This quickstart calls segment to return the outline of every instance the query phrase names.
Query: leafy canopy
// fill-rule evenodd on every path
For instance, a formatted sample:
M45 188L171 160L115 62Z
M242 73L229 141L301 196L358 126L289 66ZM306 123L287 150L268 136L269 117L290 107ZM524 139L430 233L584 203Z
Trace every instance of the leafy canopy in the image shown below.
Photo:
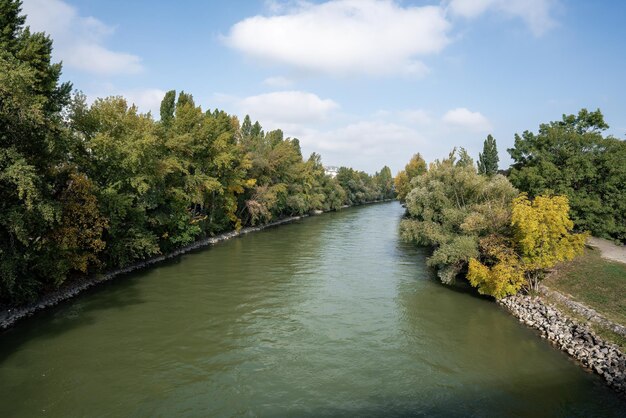
M511 222L513 229L514 242L525 268L529 273L532 287L536 287L536 280L537 274L554 266L560 261L571 260L582 253L588 233L572 233L573 223L569 216L569 204L566 196L537 196L533 201L529 200L526 194L522 193L513 202Z
M401 230L404 237L421 245L431 246L435 249L428 263L437 268L440 279L445 283L449 283L466 268L470 259L478 257L478 246L480 237L495 233L503 233L510 225L510 204L518 192L504 176L497 175L490 178L480 175L464 154L458 160L455 149L446 160L433 162L427 172L412 181L413 188L407 196L406 205L409 218L402 221Z
M427 166L425 161L419 152L412 157L403 170L398 173L394 181L395 190L397 196L400 201L404 202L408 193L409 193L412 187L411 184L411 180L427 172Z
M484 141L482 153L479 153L479 159L477 164L479 173L490 176L497 174L498 170L498 165L499 159L497 150L496 141L492 136L493 135L488 135L487 139Z
M541 124L538 133L526 131L521 135L516 135L514 147L508 150L514 162L510 174L510 179L513 184L532 198L547 193L567 196L571 207L571 217L577 230L588 230L594 235L626 242L626 163L626 142L612 137L603 137L602 132L608 127L600 110L590 112L583 108L577 115L563 115L562 120Z

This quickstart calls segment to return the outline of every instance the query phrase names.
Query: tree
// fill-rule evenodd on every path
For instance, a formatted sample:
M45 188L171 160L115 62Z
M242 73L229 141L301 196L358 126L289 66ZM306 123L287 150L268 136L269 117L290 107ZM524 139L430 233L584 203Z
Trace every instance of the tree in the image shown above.
M521 135L516 135L514 147L508 150L514 162L510 174L510 181L522 191L527 192L530 198L547 193L566 195L571 206L571 216L577 230L589 230L594 235L626 242L626 163L626 142L612 137L603 137L601 132L609 127L604 121L601 110L591 112L583 109L576 115L563 115L562 120L540 125L538 133L526 131Z
M241 133L242 137L247 139L251 136L252 132L252 125L251 120L249 115L246 115L243 122L241 126Z
M467 278L471 285L477 288L479 293L492 296L498 299L515 294L523 287L526 282L524 269L518 255L514 250L511 244L505 237L493 234L483 238L479 241L480 257L481 261L476 258L470 258L468 266Z
M419 152L412 157L405 167L405 171L407 175L410 180L420 175L424 174L427 170L427 166L425 161Z
M255 122L252 126L250 133L251 136L254 137L264 137L264 133L262 128L259 122L257 121L255 121Z
M505 177L498 175L489 178L478 174L472 164L458 163L454 149L447 159L433 163L427 173L417 177L412 182L413 188L406 197L406 206L409 217L401 222L401 232L404 238L420 245L433 247L434 251L427 263L437 269L437 273L442 282L451 283L467 266L470 259L479 257L479 238L494 234L506 234L510 221L511 202L518 192Z
M160 119L162 124L167 127L170 125L173 118L176 107L175 105L176 95L176 90L169 90L165 95L161 102L160 107Z
M513 201L511 224L514 228L513 236L516 249L521 258L528 282L531 289L537 290L539 281L546 270L552 268L559 262L572 259L582 253L588 233L572 233L573 223L569 217L569 204L566 196L537 196L532 202L524 192Z
M457 166L465 167L469 166L473 167L474 166L474 162L473 160L467 151L464 147L459 147L458 152L458 161L456 162Z
M491 136L493 135L488 135L487 139L484 142L483 148L483 152L479 154L478 166L478 170L479 174L491 176L497 174L498 170L498 165L499 159L496 144L496 140Z
M379 185L374 177L364 172L345 167L340 167L337 174L336 179L339 184L344 191L346 196L345 200L345 204L350 205L360 205L369 202L381 199L382 193Z
M64 275L73 270L86 274L91 266L98 267L102 264L98 254L105 249L106 244L103 239L103 234L108 225L108 221L100 212L96 195L96 187L85 175L73 172L68 175L67 182L58 199L62 205L62 214L60 225L52 232L52 238L58 243L60 251L58 255L62 257L65 262L63 274L56 277L65 279Z
M411 189L411 180L427 172L427 166L425 161L419 152L412 157L403 170L398 173L394 181L395 190L399 200L404 202L407 195Z
M58 242L51 238L53 230L57 227L62 211L61 204L56 200L54 187L57 182L58 168L70 159L69 151L73 139L63 122L61 110L69 103L71 87L70 83L58 83L62 66L51 62L52 40L42 33L32 33L24 26L25 17L21 15L21 2L13 0L0 0L0 228L0 302L12 302L33 299L43 287L62 281L64 271L58 256Z
M17 43L24 26L26 20L26 16L21 14L21 1L9 0L2 0L0 3L0 46L2 50L11 51L15 51Z
M381 199L392 199L394 194L393 189L393 179L390 168L386 166L384 166L379 173L375 174L375 179L377 183L380 190L381 195Z
M400 202L404 202L408 193L411 189L410 181L407 174L405 170L400 170L396 175L394 179L394 189L397 197Z
M104 237L107 244L101 255L104 266L110 268L126 265L134 261L161 253L159 228L160 220L156 213L160 208L161 198L158 193L163 183L163 174L171 170L171 160L163 158L162 154L164 147L157 133L157 126L149 115L140 114L134 106L128 107L126 100L121 97L111 97L106 99L97 99L89 109L88 115L82 119L91 121L86 127L76 123L76 128L84 139L84 143L89 152L82 168L89 179L98 186L97 195L101 214L110 221Z

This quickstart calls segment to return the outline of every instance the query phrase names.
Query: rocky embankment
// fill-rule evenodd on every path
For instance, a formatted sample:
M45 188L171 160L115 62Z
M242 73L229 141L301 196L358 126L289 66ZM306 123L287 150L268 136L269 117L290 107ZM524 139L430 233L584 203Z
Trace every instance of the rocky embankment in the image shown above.
M596 335L587 327L571 319L555 308L547 304L539 297L534 297L523 295L506 297L498 302L506 308L523 323L540 331L542 337L547 339L560 349L576 359L585 367L602 376L608 385L626 397L626 355L620 351L619 347L603 340Z
M63 301L71 298L91 287L103 282L108 281L118 276L125 274L171 259L188 252L242 235L283 224L293 222L308 216L307 215L286 218L278 221L260 226L244 228L238 231L233 231L207 238L199 240L187 246L178 249L170 253L132 264L132 265L102 274L91 276L76 282L68 283L57 290L44 296L34 303L18 307L8 309L0 310L0 330L9 328L19 320L29 316L40 310L53 306Z

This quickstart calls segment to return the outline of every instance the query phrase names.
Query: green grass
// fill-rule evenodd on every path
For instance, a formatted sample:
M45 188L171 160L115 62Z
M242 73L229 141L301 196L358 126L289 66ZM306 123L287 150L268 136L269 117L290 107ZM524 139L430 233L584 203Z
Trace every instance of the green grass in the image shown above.
M549 304L556 308L571 319L581 324L585 324L598 336L606 341L616 344L624 352L626 352L626 338L606 327L596 323L588 321L585 317L579 314L561 301L550 295L541 295L542 299Z
M594 309L610 320L626 326L626 264L606 260L601 258L599 250L587 248L582 256L570 262L560 264L544 281L545 285L562 293L570 295L576 300Z
M594 332L601 338L605 340L613 343L620 347L621 351L626 353L626 337L623 336L611 330L601 326L597 324L592 324L591 327Z

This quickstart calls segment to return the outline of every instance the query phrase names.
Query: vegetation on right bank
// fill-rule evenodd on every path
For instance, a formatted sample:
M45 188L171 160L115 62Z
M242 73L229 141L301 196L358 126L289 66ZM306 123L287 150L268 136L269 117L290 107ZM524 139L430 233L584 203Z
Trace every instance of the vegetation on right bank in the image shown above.
M574 259L582 254L588 233L624 241L626 189L626 142L612 137L603 137L602 132L607 126L600 111L590 112L584 109L576 115L564 115L562 121L541 124L538 135L527 131L521 136L517 135L514 147L508 150L515 163L509 171L499 171L496 141L490 134L476 164L463 148L453 150L447 158L427 165L418 153L414 156L405 169L396 176L395 184L399 199L405 203L407 215L400 226L403 237L420 245L433 247L433 253L427 263L436 269L441 282L450 283L458 277L465 277L479 292L499 299L522 290L535 290L548 271L558 263Z
M599 250L591 248L586 248L583 254L572 261L558 264L546 279L544 283L547 287L572 296L577 300L592 308L610 320L622 324L626 324L626 279L626 264L608 260L602 258Z

